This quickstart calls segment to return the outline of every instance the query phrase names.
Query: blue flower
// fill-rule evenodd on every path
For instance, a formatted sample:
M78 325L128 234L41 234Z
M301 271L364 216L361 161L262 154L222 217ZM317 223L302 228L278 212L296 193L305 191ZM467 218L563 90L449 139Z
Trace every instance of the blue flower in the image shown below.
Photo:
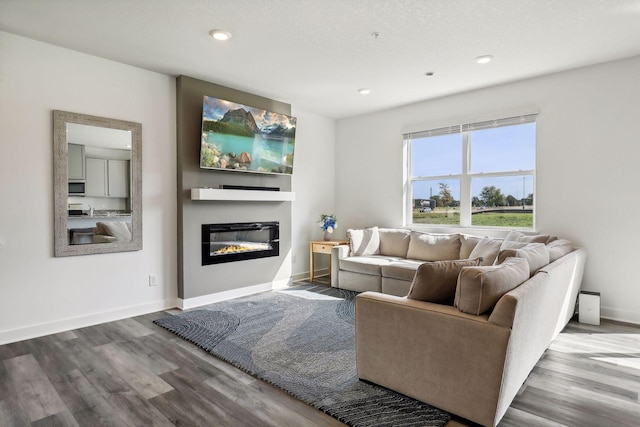
M338 226L336 218L334 214L321 214L321 218L319 222L319 225L323 231L327 231L331 234L337 226Z

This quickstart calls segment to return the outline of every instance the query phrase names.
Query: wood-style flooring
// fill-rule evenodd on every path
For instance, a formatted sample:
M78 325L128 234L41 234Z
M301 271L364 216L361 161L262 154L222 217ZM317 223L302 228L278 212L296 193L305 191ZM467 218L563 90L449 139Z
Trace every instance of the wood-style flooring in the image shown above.
M248 375L152 323L154 319L166 316L166 311L146 315L0 346L0 426L338 426L343 426L340 422L273 387ZM599 327L582 325L574 322L554 341L523 386L500 425L505 426L640 426L640 327L607 321ZM472 425L456 418L448 426Z

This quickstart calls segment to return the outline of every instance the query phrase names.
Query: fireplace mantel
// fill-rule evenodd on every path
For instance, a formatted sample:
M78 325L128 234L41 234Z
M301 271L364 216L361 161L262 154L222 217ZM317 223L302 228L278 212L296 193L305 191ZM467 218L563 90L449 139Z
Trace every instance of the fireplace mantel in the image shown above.
M279 191L245 190L218 189L206 188L191 188L191 200L210 201L256 201L275 202L295 201L295 192Z

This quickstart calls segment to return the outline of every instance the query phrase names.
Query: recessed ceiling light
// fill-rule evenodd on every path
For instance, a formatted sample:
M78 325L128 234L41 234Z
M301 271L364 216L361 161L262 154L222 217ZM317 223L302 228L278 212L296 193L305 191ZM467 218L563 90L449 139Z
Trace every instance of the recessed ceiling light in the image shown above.
M225 41L231 38L231 33L225 30L217 29L215 29L210 31L209 35L214 39L220 41Z
M367 88L360 88L362 89L358 89L358 93L360 93L362 95L366 95L370 94L371 90Z
M475 62L479 64L484 64L488 63L492 61L493 57L492 55L483 55L475 58Z

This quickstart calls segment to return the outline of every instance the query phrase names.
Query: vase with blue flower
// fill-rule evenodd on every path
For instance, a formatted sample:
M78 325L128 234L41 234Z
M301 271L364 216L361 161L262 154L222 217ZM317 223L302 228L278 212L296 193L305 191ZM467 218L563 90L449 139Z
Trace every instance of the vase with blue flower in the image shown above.
M338 224L337 223L336 216L333 214L322 214L319 223L319 225L324 232L324 241L330 241L332 236L333 231L337 228Z

